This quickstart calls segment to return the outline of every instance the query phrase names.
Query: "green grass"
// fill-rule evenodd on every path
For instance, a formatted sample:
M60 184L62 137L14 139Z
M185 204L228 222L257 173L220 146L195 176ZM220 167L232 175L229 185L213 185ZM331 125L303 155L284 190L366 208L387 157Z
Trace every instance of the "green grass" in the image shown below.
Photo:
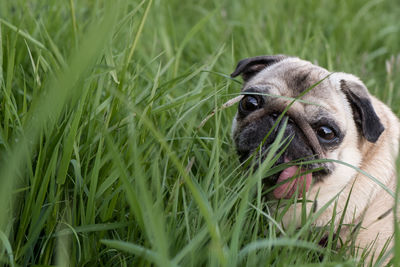
M354 243L336 247L332 229L314 229L311 225L314 216L306 216L300 229L282 229L279 223L280 214L271 213L262 197L261 178L271 171L272 158L251 175L240 165L230 138L230 129L235 107L219 110L202 127L198 127L206 116L238 93L241 86L227 77L234 69L238 60L250 56L279 53L299 56L332 70L349 72L360 76L371 92L391 106L397 115L400 111L400 40L400 4L397 0L377 1L314 0L302 1L276 0L219 1L215 0L183 1L174 0L114 1L48 1L2 0L0 7L0 265L121 266L202 266L206 265L229 266L287 266L291 265L314 266L354 266L363 264L363 257L354 253ZM326 249L316 243L327 230L330 234ZM285 144L285 140L277 140L275 147ZM396 256L400 257L400 247L396 248Z

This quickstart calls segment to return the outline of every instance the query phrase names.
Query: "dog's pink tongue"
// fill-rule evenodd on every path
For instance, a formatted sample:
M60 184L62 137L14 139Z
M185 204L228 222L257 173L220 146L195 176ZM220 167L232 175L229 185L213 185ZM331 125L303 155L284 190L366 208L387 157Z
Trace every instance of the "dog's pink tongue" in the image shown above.
M288 180L287 182L282 184L276 188L273 192L274 196L279 199L284 198L290 198L296 191L298 187L299 197L302 197L304 188L304 182L305 184L305 191L308 191L312 181L312 173L306 174L294 179L289 180L295 175L305 171L301 168L299 173L298 170L299 166L292 166L283 170L278 179L277 183L281 183L286 180Z

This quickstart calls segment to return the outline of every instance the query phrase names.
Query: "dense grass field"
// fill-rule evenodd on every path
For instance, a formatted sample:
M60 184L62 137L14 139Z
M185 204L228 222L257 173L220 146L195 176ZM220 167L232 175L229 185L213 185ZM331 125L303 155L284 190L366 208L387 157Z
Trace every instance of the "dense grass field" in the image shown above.
M279 214L271 214L262 198L261 179L266 168L251 175L240 165L230 138L230 128L236 106L217 111L204 125L199 126L209 113L239 93L241 79L233 80L228 77L240 59L250 56L280 53L302 57L334 71L345 71L359 75L371 91L400 114L400 2L396 0L352 1L309 0L305 1L276 0L260 1L201 0L197 1L157 0L130 1L118 0L50 1L0 0L0 265L11 266L153 266L291 266L362 266L365 255L356 255L353 244L338 246L331 229L314 229L308 217L300 229L283 229L279 223ZM319 246L318 242L327 230L330 234L326 247Z

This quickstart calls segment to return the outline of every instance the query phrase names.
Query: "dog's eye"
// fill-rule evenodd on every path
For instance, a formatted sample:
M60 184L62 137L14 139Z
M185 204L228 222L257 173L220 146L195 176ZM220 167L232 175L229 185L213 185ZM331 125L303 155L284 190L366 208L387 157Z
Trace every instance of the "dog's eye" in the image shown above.
M335 132L330 128L326 126L320 126L317 130L317 135L322 139L325 141L332 141L336 136Z
M242 112L247 112L245 113L251 112L257 109L262 105L260 105L260 101L256 96L252 96L248 95L249 96L244 96L239 105Z

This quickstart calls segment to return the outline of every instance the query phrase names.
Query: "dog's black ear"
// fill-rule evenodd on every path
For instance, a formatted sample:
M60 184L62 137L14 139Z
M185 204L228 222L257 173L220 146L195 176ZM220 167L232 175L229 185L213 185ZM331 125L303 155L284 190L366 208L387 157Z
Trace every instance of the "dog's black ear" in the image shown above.
M288 57L284 55L273 55L271 56L260 56L249 58L244 59L240 61L239 62L235 70L231 75L232 78L237 76L241 74L244 81L246 81L265 68L282 60Z
M345 80L340 80L340 86L342 91L344 92L352 107L355 121L357 125L360 129L365 138L370 142L375 143L378 139L384 130L384 127L381 122L373 107L366 87L361 83L353 81Z

